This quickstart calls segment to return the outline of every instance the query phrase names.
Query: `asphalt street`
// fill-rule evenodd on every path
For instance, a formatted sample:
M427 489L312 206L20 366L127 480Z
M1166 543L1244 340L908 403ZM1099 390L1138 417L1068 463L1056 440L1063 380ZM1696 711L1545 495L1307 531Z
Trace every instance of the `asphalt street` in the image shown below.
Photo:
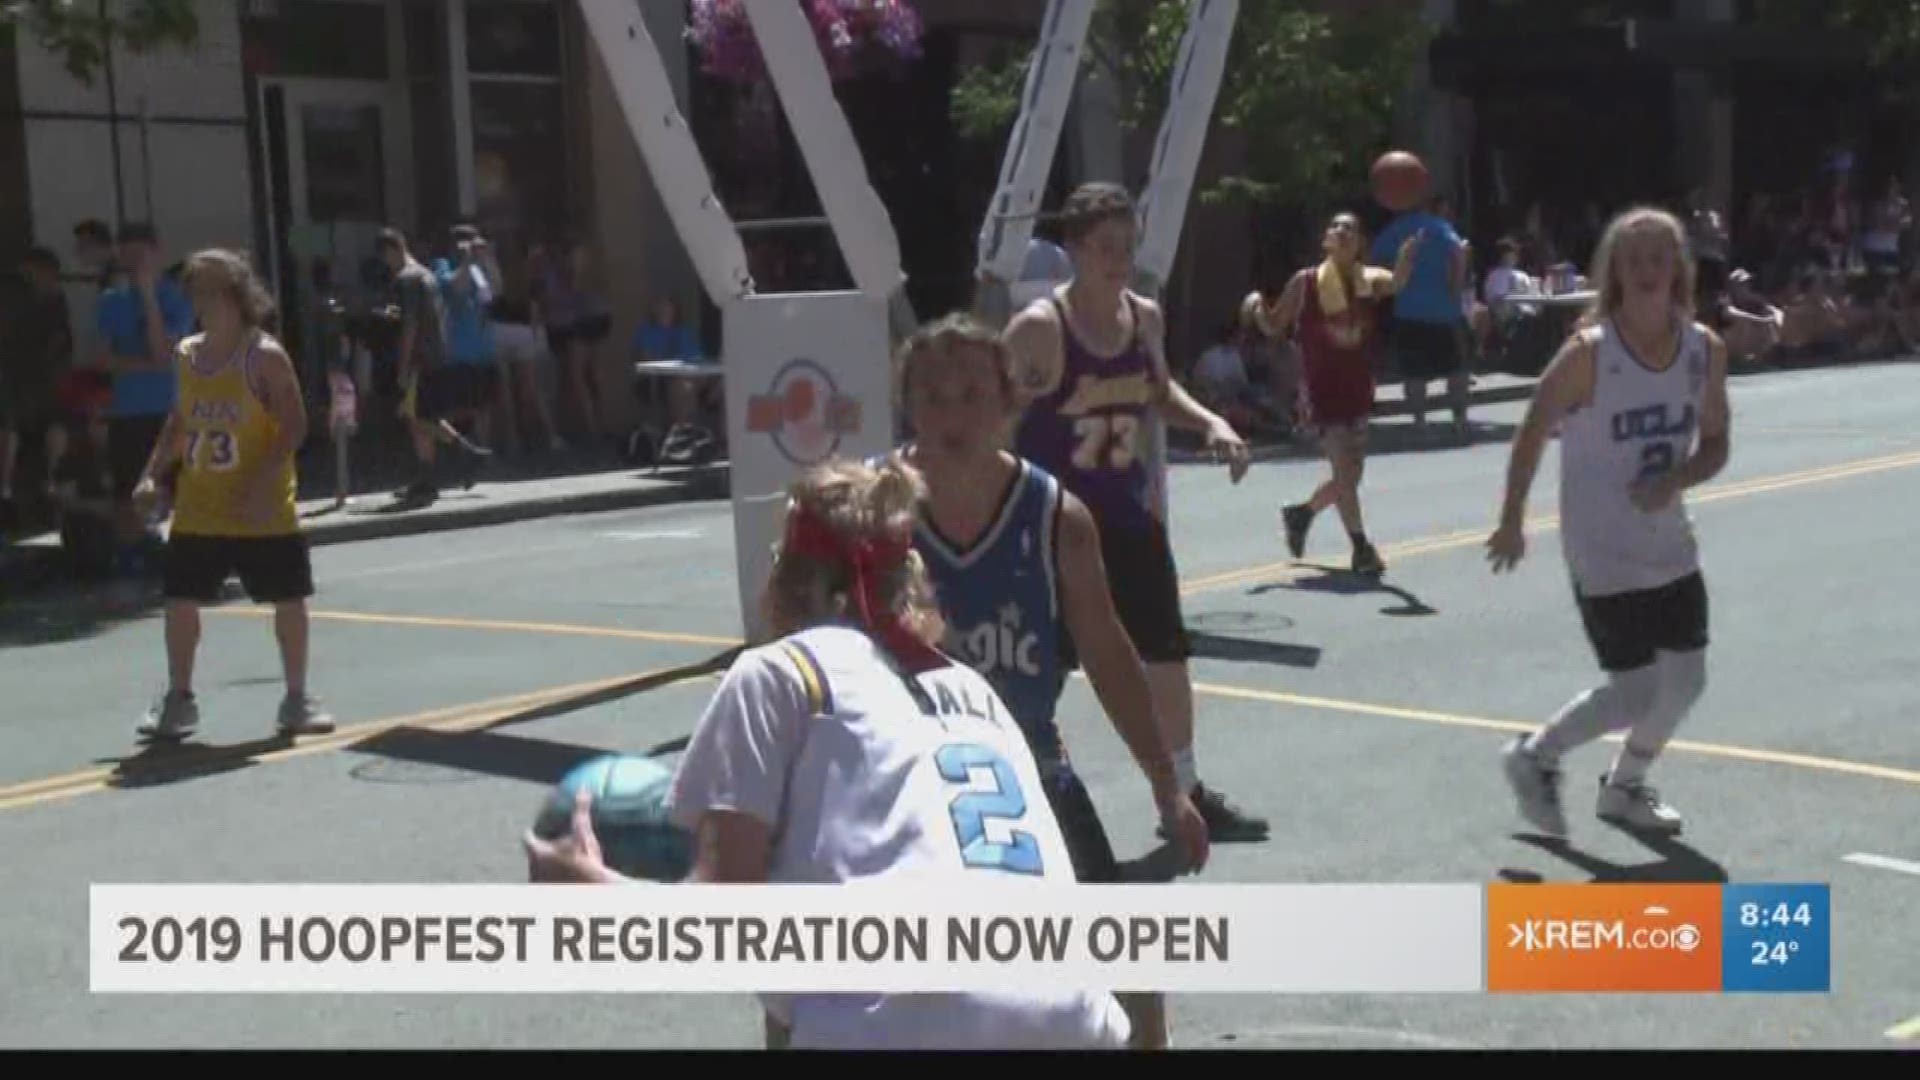
M1570 843L1524 839L1498 768L1498 747L1598 678L1570 599L1553 520L1558 464L1550 451L1535 489L1530 557L1515 575L1493 577L1483 558L1520 404L1485 409L1472 447L1412 439L1402 421L1383 424L1364 490L1369 527L1391 567L1377 588L1344 575L1348 547L1331 515L1315 528L1305 565L1291 565L1278 539L1277 506L1308 493L1322 467L1302 459L1261 464L1236 488L1218 468L1181 467L1174 482L1175 541L1198 645L1201 776L1275 822L1269 843L1218 847L1206 880L1296 882L1698 880L1832 882L1834 991L1823 996L1181 996L1171 1006L1179 1047L1890 1047L1920 1014L1920 876L1898 868L1920 862L1920 738L1912 725L1920 673L1920 377L1911 363L1739 377L1731 465L1692 498L1714 604L1710 690L1652 779L1689 820L1681 840L1649 845L1599 823L1588 808L1611 748L1590 748L1569 760ZM0 916L0 1045L12 1047L727 1047L759 1045L759 1013L747 997L104 996L87 991L86 890L90 882L498 882L524 879L517 839L552 781L573 763L607 750L672 754L712 691L711 672L739 633L728 507L713 501L320 548L312 683L343 723L341 733L287 747L269 739L280 688L270 621L240 601L208 614L199 679L204 749L142 755L132 730L165 678L154 598L114 588L0 611L0 854L10 872ZM1124 859L1156 847L1147 792L1083 682L1073 683L1065 709L1067 735Z

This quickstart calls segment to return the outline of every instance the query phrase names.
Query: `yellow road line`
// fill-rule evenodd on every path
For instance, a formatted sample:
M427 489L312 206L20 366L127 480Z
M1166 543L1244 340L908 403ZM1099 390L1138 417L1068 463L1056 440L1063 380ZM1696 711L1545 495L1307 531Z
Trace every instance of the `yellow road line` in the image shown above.
M557 623L315 610L309 613L313 620L368 624L513 632L570 636L585 636L728 648L740 644L736 638L662 631L608 627L595 627ZM270 608L255 607L205 608L205 614L229 617L266 618L273 616Z
M1698 505L1805 485L1849 478L1894 469L1920 465L1920 450L1893 454L1709 486L1687 496L1688 505ZM1292 581L1309 570L1292 561L1270 563L1190 579L1182 585L1182 595L1190 595L1259 580ZM1461 531L1383 546L1380 553L1387 561L1419 554L1470 547L1484 542L1493 527ZM1529 533L1557 528L1561 519L1556 515L1541 515L1526 520Z
M1513 733L1536 731L1540 724L1297 694L1229 685L1196 683L1193 690L1199 694L1414 721L1425 723ZM1668 744L1669 749L1698 755L1801 768L1879 779L1920 786L1920 771L1784 751L1676 739ZM1609 741L1620 741L1620 734L1608 736Z
M1885 1033L1885 1037L1894 1040L1902 1041L1920 1039L1920 1014L1888 1029Z
M227 763L264 764L339 749L402 727L448 732L474 731L524 712L537 710L572 698L606 692L624 686L677 681L706 672L713 662L711 661L571 684L342 726L329 734L304 738L292 745L251 755L237 755L217 747L202 749L183 747L175 755L160 758L127 773L131 776L164 775L202 765ZM0 811L51 802L116 786L117 768L97 768L0 787Z
M658 672L571 685L344 726L333 733L248 759L260 763L338 748L401 725L439 730L471 730L528 708L539 708L573 696L604 691L620 684L680 670ZM556 623L325 611L313 611L314 620L370 624L593 637L730 648L742 643L734 637ZM1696 505L1920 464L1920 451L1911 451L1712 486L1689 497ZM1506 731L1527 731L1538 725L1201 683L1195 692L1243 697L1419 721ZM1676 741L1670 746L1702 754L1845 773L1920 784L1920 772L1769 750ZM115 769L97 768L0 787L0 810L52 801L112 786ZM1309 569L1289 562L1268 564L1191 580L1182 591L1192 593L1274 575L1298 576ZM1386 546L1382 554L1398 558L1481 543L1485 530L1465 530ZM264 608L206 608L210 615L263 618L272 613ZM1546 515L1528 520L1530 529L1557 528L1558 516ZM206 759L196 754L181 761L183 765Z

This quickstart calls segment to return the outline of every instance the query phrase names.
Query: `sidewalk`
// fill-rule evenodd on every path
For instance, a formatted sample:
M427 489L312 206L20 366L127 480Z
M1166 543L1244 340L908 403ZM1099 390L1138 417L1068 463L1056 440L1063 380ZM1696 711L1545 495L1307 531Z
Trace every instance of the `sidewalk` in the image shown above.
M449 486L432 506L416 507L395 504L388 489L352 496L344 509L336 508L333 497L306 499L299 503L303 526L314 546L440 532L556 516L638 508L728 496L728 467L724 461L702 467L650 469L633 465L522 479L483 479L470 491ZM15 578L58 556L58 534L46 533L21 540L0 552L0 579ZM1535 380L1498 373L1480 374L1470 396L1473 407L1524 400L1531 395ZM1407 414L1401 385L1390 383L1379 386L1375 418L1390 418ZM1293 442L1255 445L1254 460L1269 461L1310 452ZM1168 455L1173 464L1188 464L1205 458L1197 450L1175 446ZM1448 422L1444 398L1429 397L1430 410L1437 419Z

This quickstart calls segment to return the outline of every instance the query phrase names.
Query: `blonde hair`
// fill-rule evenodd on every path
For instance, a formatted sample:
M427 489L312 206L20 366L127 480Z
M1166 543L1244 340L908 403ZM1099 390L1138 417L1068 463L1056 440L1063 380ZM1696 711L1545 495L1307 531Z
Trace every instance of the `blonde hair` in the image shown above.
M984 350L993 356L1002 390L1009 399L1014 395L1012 352L1002 338L984 324L964 312L956 312L922 326L913 332L896 351L896 382L903 402L909 399L912 371L926 358L948 358L961 348L973 347Z
M222 292L239 311L243 322L249 329L261 329L268 325L274 314L274 302L245 254L229 249L208 249L191 254L184 263L182 284L190 294L202 283Z
M1593 303L1580 322L1584 326L1596 325L1614 316L1624 301L1624 284L1618 263L1620 246L1631 236L1656 232L1673 245L1676 263L1671 299L1676 309L1690 317L1694 309L1697 269L1691 256L1685 228L1676 216L1659 208L1639 207L1619 213L1607 226L1596 248L1590 275L1596 295Z
M804 509L846 540L911 538L919 503L926 493L922 480L897 452L877 466L835 457L813 468L791 486L789 514ZM778 551L766 591L767 616L776 634L791 633L826 620L851 616L857 611L851 568L794 553ZM909 629L929 645L938 645L945 632L932 582L918 554L909 546L904 561L879 583L880 607L899 616Z

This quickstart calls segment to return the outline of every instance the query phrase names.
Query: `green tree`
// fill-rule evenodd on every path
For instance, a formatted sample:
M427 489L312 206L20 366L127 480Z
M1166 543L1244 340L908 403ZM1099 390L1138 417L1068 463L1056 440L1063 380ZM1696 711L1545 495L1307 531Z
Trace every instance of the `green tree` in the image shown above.
M99 0L15 0L0 5L0 30L12 36L23 26L48 49L64 58L66 70L79 82L90 86L110 47L142 52L172 44L189 45L198 37L199 24L192 0L123 0L112 4Z
M1215 113L1222 127L1246 133L1243 165L1198 192L1204 202L1233 197L1257 204L1317 208L1349 191L1390 138L1394 108L1429 37L1418 4L1386 0L1328 3L1323 0L1256 0L1242 4ZM1185 29L1187 5L1160 0L1104 0L1089 32L1088 57L1117 81L1124 105L1123 122L1133 130L1155 130L1166 106L1169 83ZM986 138L1003 135L1017 114L1027 58L1024 51L966 71L953 90L950 113L962 134Z
M1869 49L1873 65L1896 92L1911 94L1920 87L1920 0L1759 0L1755 11L1758 22L1791 28L1842 30L1856 34Z

